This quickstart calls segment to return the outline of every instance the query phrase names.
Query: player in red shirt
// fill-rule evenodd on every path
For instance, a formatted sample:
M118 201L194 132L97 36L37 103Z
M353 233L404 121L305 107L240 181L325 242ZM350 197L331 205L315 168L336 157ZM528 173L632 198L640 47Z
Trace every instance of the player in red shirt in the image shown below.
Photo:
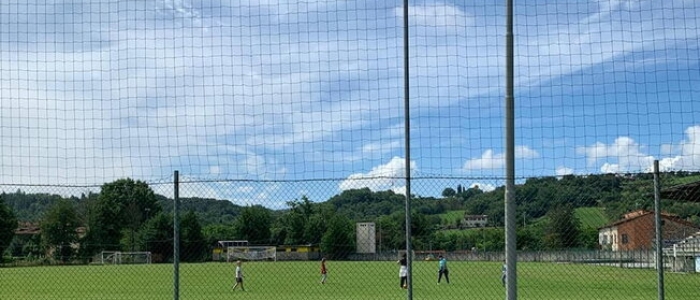
M326 260L327 259L323 258L321 260L321 266L320 270L321 276L321 284L325 284L327 277L327 273Z

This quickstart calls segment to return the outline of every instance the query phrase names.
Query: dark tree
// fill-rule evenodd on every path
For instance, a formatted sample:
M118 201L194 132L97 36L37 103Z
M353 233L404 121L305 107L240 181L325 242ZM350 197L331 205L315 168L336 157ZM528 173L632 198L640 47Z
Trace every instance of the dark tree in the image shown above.
M272 223L272 217L269 209L259 205L253 205L255 206L246 207L242 210L241 215L235 220L234 225L236 234L236 238L240 239L247 240L252 244L268 244L270 240L271 234L270 228Z
M307 244L319 244L326 229L327 225L327 218L319 214L315 214L309 218L309 219L306 223L303 237Z
M578 247L579 237L579 221L574 214L574 210L572 206L567 204L561 204L550 210L547 215L549 219L549 225L545 228L543 240L544 246L549 249L561 249Z
M181 253L180 257L183 262L195 262L202 261L206 256L209 249L204 237L201 226L194 211L189 211L183 215L180 221L180 245Z
M47 212L41 224L42 236L42 244L53 253L53 257L64 262L69 261L73 256L74 252L73 245L78 242L78 238L76 229L80 226L74 205L70 202L66 200L58 200Z
M447 188L445 188L442 192L442 196L446 198L448 197L452 197L456 195L458 193L455 190L449 187Z
M17 220L13 212L4 202L3 198L0 196L0 258L4 252L6 248L11 242L14 236L14 232L18 225Z
M141 249L152 252L154 262L164 262L171 261L173 257L173 222L171 214L160 213L148 220L137 234L138 241Z
M236 234L233 225L229 224L211 224L203 227L202 232L206 241L207 245L212 246L216 246L218 241L227 240L233 240Z
M322 235L325 231L330 213L334 212L331 205L317 204L312 202L305 196L298 200L287 202L289 209L280 216L276 221L272 229L273 240L278 243L287 244L317 244L321 242Z
M351 220L344 216L336 215L329 220L327 229L322 238L321 250L327 258L334 259L341 259L345 258L355 250L355 245L354 224Z
M154 193L145 182L128 179L121 179L110 183L104 184L98 197L89 206L90 215L88 219L89 230L85 240L92 247L86 247L86 251L95 253L105 249L112 250L124 248L121 242L125 233L130 235L127 240L133 245L135 234L148 217L157 215L161 210Z

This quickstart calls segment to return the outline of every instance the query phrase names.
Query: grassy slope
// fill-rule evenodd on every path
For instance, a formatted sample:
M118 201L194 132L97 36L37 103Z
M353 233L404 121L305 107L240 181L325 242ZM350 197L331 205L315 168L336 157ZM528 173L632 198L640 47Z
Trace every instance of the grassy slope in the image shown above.
M463 219L464 217L465 210L455 210L453 211L449 211L439 215L442 224L456 224L456 222Z
M314 262L258 262L244 263L246 292L231 291L233 265L224 263L182 264L180 272L180 299L246 299L250 300L295 299L405 299L406 291L399 288L398 269L394 262L328 262L329 280L326 285L319 284L318 264ZM173 270L171 265L142 265L138 266L96 266L0 268L0 299L173 299ZM544 263L518 263L519 299L545 300L550 299L652 299L656 297L656 273L652 270L635 270L585 265ZM499 280L501 264L494 262L450 262L452 284L436 285L436 262L415 261L414 265L414 299L503 299L504 291ZM700 275L666 274L666 294L669 299L696 299Z
M673 187L671 186L686 184L694 182L700 181L700 175L695 175L686 177L679 178L675 178L667 183L668 187Z
M584 207L582 208L577 208L575 211L575 215L581 223L581 228L597 228L601 227L610 223L610 220L606 217L601 208L593 207Z
M580 219L582 227L586 227L597 228L603 226L609 223L608 218L604 214L601 208L593 207L585 207L581 208L577 208L575 211L575 215ZM464 215L465 210L456 210L454 211L450 211L439 215L443 223L453 223L457 220L462 219Z

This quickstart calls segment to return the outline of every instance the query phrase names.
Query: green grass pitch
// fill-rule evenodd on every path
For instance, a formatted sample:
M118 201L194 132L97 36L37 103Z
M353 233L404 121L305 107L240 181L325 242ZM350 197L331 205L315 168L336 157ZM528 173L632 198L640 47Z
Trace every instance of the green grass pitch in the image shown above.
M344 262L328 261L329 276L327 284L320 284L319 264L315 262L247 262L243 264L245 291L232 291L234 267L233 263L180 264L180 299L245 299L249 300L300 299L406 299L406 290L399 288L398 267L395 262ZM12 267L0 268L0 299L173 299L173 266L165 264L147 265ZM519 262L518 267L518 298L535 300L558 299L657 299L657 275L655 270L640 270L588 265L556 263L529 263ZM504 299L505 291L500 281L500 262L449 262L451 284L437 284L437 262L415 261L413 265L413 299ZM666 272L665 277L666 299L697 299L700 291L700 274L683 274Z

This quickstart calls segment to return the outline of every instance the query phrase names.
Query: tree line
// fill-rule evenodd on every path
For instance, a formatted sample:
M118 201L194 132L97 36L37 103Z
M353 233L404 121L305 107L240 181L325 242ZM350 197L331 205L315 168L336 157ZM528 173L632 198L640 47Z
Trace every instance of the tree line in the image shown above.
M147 183L126 178L103 184L100 192L68 198L50 194L4 193L0 195L0 252L10 257L44 258L64 262L75 260L87 261L102 251L152 251L155 261L171 261L173 256L172 239L173 226L172 199L154 193ZM306 197L287 201L284 209L275 210L257 205L242 207L225 200L198 198L181 198L180 237L181 261L202 261L209 258L217 240L247 239L251 244L268 245L319 245L323 254L339 260L355 250L355 222L376 222L378 251L391 251L401 249L405 246L404 196L390 191L374 191L365 188L344 191L322 202L314 202ZM597 247L597 228L584 226L575 214L576 209L590 207L598 208L611 220L616 220L624 213L632 210L653 208L653 177L648 174L614 175L616 174L529 178L516 186L516 196L518 223L518 249L535 250L583 248L589 249ZM439 198L412 195L412 242L415 250L471 250L498 251L503 250L504 186L487 192L476 187L466 188L458 184L456 188L446 187ZM452 211L459 211L471 215L487 215L490 221L485 228L464 228L458 224L451 224L441 216ZM700 225L700 204L663 201L664 210ZM699 173L669 172L662 175L662 184L668 186L700 177ZM14 235L19 221L38 224L42 234Z

